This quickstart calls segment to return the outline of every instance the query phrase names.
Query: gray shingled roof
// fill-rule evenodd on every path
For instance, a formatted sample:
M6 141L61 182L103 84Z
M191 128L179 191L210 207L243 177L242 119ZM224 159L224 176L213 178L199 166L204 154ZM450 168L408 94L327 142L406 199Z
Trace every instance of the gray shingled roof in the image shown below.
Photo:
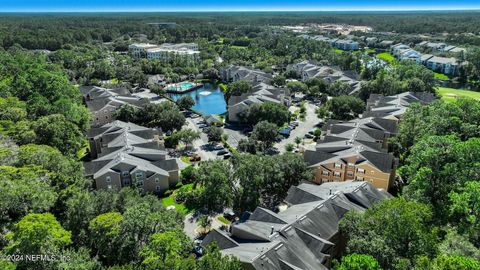
M385 199L389 197L388 193L374 189L369 183L347 181L345 182L334 182L321 185L302 184L290 189L286 200L290 206L284 212L276 213L261 209L249 219L244 222L239 222L232 224L232 232L229 234L215 230L204 238L202 245L206 246L213 241L217 241L225 255L233 255L243 262L247 269L266 270L289 269L301 269L305 270L326 269L325 263L330 257L331 248L341 240L335 237L338 233L338 223L346 212L351 210L362 211L367 207L371 207L374 202ZM306 196L310 196L306 203L302 198ZM279 220L283 223L270 223ZM267 222L258 220L269 220Z

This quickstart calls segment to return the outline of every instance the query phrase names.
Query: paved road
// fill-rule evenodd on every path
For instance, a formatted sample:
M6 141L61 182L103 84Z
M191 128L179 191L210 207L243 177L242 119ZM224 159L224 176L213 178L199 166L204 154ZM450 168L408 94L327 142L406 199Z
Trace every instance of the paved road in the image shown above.
M197 233L196 229L198 229L199 228L198 219L193 217L195 213L191 213L187 215L186 215L184 219L184 231L187 236L193 240L195 240L199 234ZM211 225L210 226L211 230L215 229L219 229L220 227L224 225L224 224L217 219L220 216L222 216L222 214L215 214L217 215L210 216L211 221Z
M274 146L282 153L286 152L285 146L289 144L295 144L295 138L297 137L304 138L304 135L314 128L320 121L315 112L317 106L308 102L305 104L306 108L306 117L305 121L299 121L298 127L293 130L288 138L284 139Z
M202 132L201 133L201 138L197 140L196 140L192 143L194 148L196 149L196 153L198 153L202 159L203 160L210 160L218 158L215 151L210 151L207 149L208 141L207 135L200 129L198 128L197 123L203 119L199 118L201 117L193 119L191 118L187 118L187 127L196 131Z

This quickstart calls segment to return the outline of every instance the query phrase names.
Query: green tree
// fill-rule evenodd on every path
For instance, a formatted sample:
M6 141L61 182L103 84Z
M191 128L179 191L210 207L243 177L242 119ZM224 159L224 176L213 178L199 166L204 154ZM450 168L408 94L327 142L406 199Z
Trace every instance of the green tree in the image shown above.
M343 120L349 120L354 118L358 116L365 109L365 105L361 99L351 96L337 96L339 97L334 97L327 102L326 105L327 110L332 113L331 117L334 119Z
M255 140L250 138L246 139L243 138L239 140L237 148L238 151L246 153L255 154L257 153L257 150L258 146L256 141Z
M450 210L452 222L458 225L459 232L468 235L471 240L478 246L480 245L480 181L470 181L465 183L458 191L454 191L449 194L449 196L451 203Z
M204 131L207 135L209 143L210 142L220 142L222 139L223 130L221 128L213 126L208 126Z
M176 101L176 102L178 106L182 109L189 109L195 105L195 103L194 99L190 96L183 96Z
M66 250L62 252L62 256L64 256L69 259L64 260L60 260L58 263L57 269L68 270L94 270L101 269L101 265L96 258L90 258L90 251L84 247L80 247L77 251L72 249Z
M285 77L281 75L276 75L278 76L273 77L273 82L272 80L273 85L274 85L278 87L284 86L286 82L286 78Z
M352 90L350 86L346 83L341 81L336 81L328 85L328 86L326 91L329 95L334 96L348 95Z
M69 121L61 114L54 114L39 118L34 124L34 129L36 136L36 142L39 144L45 144L58 148L63 154L70 155L75 155L83 146L85 140L82 132L76 125Z
M375 258L384 269L397 269L402 267L396 267L406 263L412 266L417 256L424 256L433 257L437 251L437 243L436 228L431 228L432 216L432 211L428 205L423 204L412 201L407 201L404 197L382 201L363 213L351 211L346 214L340 223L340 228L341 232L346 234L348 239L347 249L349 252L369 255Z
M187 147L192 144L194 140L200 139L200 132L196 131L192 129L181 129L173 134L172 136L177 138L180 141L184 143L186 147Z
M239 80L228 84L227 87L225 94L225 101L226 99L227 103L231 96L239 96L252 90L252 86L251 83L245 80Z
M63 229L61 225L51 213L43 213L41 214L29 214L16 223L11 233L7 234L7 237L10 241L9 245L6 247L6 251L10 254L55 254L68 245L72 244L70 232Z
M92 242L92 251L99 257L101 261L107 262L111 262L115 260L115 254L118 249L118 245L120 240L122 225L123 217L121 213L115 212L110 212L99 215L90 221L89 226L89 230L91 234L90 238Z
M255 126L252 133L251 138L262 143L263 147L262 146L263 150L265 150L271 147L275 141L275 140L278 136L278 127L274 124L267 121L262 121L255 125Z
M448 256L440 255L431 261L425 257L420 257L417 261L416 265L414 269L417 270L480 270L480 265L479 261L473 258L470 258L458 256Z
M449 193L458 189L466 182L472 180L478 180L477 166L480 159L480 139L473 138L463 142L453 136L432 136L425 138L414 145L410 151L410 154L405 161L403 166L399 168L398 172L408 184L403 190L406 197L415 199L421 202L431 203L438 219L444 219L448 218L448 208L451 203L448 196Z
M286 84L286 86L290 91L292 93L302 93L306 94L308 90L308 86L302 82L296 81L291 81Z
M242 116L247 123L254 125L261 121L267 121L275 124L281 126L286 123L289 119L290 115L287 107L282 104L270 102L265 102L261 103L256 103L249 107L247 111L244 112Z
M451 255L467 257L471 257L475 258L480 259L480 249L476 248L469 240L465 235L458 234L456 230L452 229L447 229L446 234L443 240L439 246L439 253L445 255Z
M292 152L294 149L294 145L290 143L291 144L287 144L285 147L285 150L288 152Z
M441 101L436 101L426 106L416 103L412 104L403 116L399 126L399 135L394 137L391 141L395 151L404 159L409 155L410 148L417 142L428 136L437 135L450 135L454 134L463 140L474 137L480 137L480 130L478 127L480 124L480 104L476 101L472 99L458 99L453 102L449 103Z
M197 266L199 270L240 270L244 269L240 261L232 256L222 256L217 244L213 243L207 247L206 254L202 258L197 261Z
M199 203L207 209L213 211L221 209L224 207L230 207L233 201L231 173L228 169L227 161L219 160L214 161L210 161L202 162L195 175L195 183L200 186L198 187L200 191L199 198Z
M140 253L142 257L142 265L149 269L179 269L195 269L195 262L190 253L193 247L193 244L189 238L180 230L152 234L147 244Z
M196 169L192 166L191 165L182 170L180 174L180 178L183 184L188 184L193 182L195 178L194 179Z
M378 263L375 258L369 255L357 254L354 253L343 257L342 256L341 263L334 263L334 267L331 269L338 270L380 270L382 269Z
M0 201L0 220L4 221L15 221L19 218L30 213L49 211L53 207L58 196L50 185L50 180L48 176L45 176L44 171L38 167L23 167L19 168L8 166L0 166L0 180L2 183L0 186L0 191L2 198Z

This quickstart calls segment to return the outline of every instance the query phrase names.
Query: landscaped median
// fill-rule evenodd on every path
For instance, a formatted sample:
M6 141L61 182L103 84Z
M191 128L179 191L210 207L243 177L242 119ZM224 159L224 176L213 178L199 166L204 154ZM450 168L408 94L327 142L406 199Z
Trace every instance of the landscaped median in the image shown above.
M447 102L452 102L456 99L462 97L472 98L478 100L480 100L480 92L458 89L442 87L438 87L437 92L441 97L441 98Z

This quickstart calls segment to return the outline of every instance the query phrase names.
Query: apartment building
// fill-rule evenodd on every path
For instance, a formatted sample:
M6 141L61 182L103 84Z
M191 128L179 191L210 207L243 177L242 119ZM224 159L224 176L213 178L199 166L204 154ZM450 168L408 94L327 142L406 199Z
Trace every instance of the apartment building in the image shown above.
M194 43L180 43L176 44L168 43L164 43L160 45L151 44L147 43L137 43L129 45L129 50L132 55L137 58L157 59L163 61L169 61L175 58L180 58L194 61L199 59L200 53L198 49L198 44Z
M131 93L127 88L119 88L109 89L96 86L81 86L80 90L83 95L84 101L91 114L90 121L90 127L99 127L115 120L115 111L123 105L129 105L135 107L141 107L151 102L154 103L158 103L166 101L166 99L162 98L156 94L152 93L149 89L141 89L137 92Z
M359 43L350 39L345 39L331 38L320 35L311 36L309 35L304 35L306 34L298 36L306 39L310 39L322 42L329 43L332 47L343 50L350 50L348 51L354 50L358 50L359 48Z
M331 42L332 46L338 49L344 50L348 50L350 51L359 49L359 43L355 41L348 39L333 39Z
M367 102L365 111L362 115L362 117L371 117L384 118L394 120L398 122L402 116L411 104L415 103L419 103L423 105L433 102L436 98L434 93L420 92L406 92L396 95L386 96L379 94L371 94Z
M167 159L167 153L164 147L163 142L160 138L161 132L155 129L151 129L136 125L132 123L127 123L119 121L114 122L95 128L90 129L87 134L91 148L91 155L93 160L84 164L86 177L93 177L96 189L120 189L127 186L133 186L141 188L145 192L162 193L178 183L179 179L179 169L176 159Z
M396 162L395 158L384 149L380 143L363 141L351 139L347 140L336 137L330 137L329 141L319 142L313 151L308 149L304 152L304 159L310 167L314 169L314 177L313 182L317 184L321 184L329 182L342 182L350 180L361 181L367 181L377 188L387 190L393 186L395 174Z
M241 66L230 65L220 69L220 76L223 81L228 82L232 82L242 80L249 82L252 86L252 90L248 93L237 96L231 96L227 103L228 117L228 121L233 122L237 122L241 121L243 113L252 105L258 103L270 102L289 106L291 102L290 95L290 91L286 88L278 88L271 85L273 77L272 75L259 70Z
M108 89L95 86L83 86L79 88L83 95L85 103L91 114L90 127L98 127L108 123L114 120L114 114L117 109L123 105L127 104L136 107L141 107L148 103L148 100L140 97L133 96L128 89L124 88Z
M241 80L245 80L254 83L261 83L270 84L273 78L273 76L267 73L260 70L248 68L243 66L230 65L225 67L220 70L220 76L223 81L228 82L232 82Z
M360 87L360 83L358 79L358 75L353 72L349 71L343 71L337 68L328 66L320 66L309 60L307 60L294 64L292 64L287 67L287 70L292 70L301 76L302 82L311 78L319 78L323 80L328 84L333 83L338 81L349 85L352 91L351 93L358 91Z
M443 57L435 56L431 54L423 54L415 50L411 49L408 45L400 44L396 44L391 47L391 51L393 55L397 58L401 60L410 60L414 61L418 64L420 64L435 72L444 74L449 75L454 75L458 74L460 63L456 58L450 57ZM463 51L462 48L455 50L455 47L450 47L443 43L423 43L423 42L418 45L425 46L429 46L437 50L444 51L445 48L452 52L459 52Z
M248 108L254 104L259 103L270 102L290 106L291 101L290 96L290 91L286 88L278 88L262 82L257 82L253 84L251 92L243 94L239 96L233 96L229 98L227 106L228 114L228 120L231 122L237 122L241 121L243 113L248 110Z
M398 133L397 121L389 119L374 117L369 117L365 118L355 119L350 121L330 120L324 125L321 140L323 142L336 141L340 138L347 139L352 139L357 141L374 143L378 143L382 148L387 149L388 147L388 140Z
M346 239L339 233L339 222L348 211L363 211L378 202L389 198L390 196L387 192L377 189L367 182L355 181L347 181L345 182L326 183L321 185L303 184L291 187L285 200L287 208L277 213L264 208L258 207L246 218L232 224L229 232L214 230L205 237L202 243L204 247L215 241L220 248L223 255L230 255L239 259L245 269L254 270L302 269L309 270L330 269L332 259L338 256L344 251Z

